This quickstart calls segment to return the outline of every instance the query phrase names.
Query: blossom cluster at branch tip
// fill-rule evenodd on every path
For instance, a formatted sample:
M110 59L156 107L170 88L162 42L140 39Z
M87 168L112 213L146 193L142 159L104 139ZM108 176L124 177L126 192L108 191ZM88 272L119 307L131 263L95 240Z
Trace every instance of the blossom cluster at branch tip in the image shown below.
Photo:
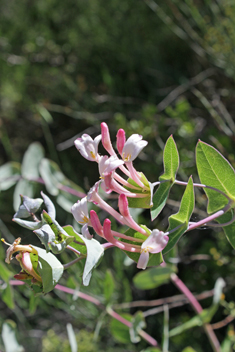
M115 151L111 142L109 130L107 124L103 122L101 124L101 134L93 140L89 135L84 134L75 141L75 145L83 157L88 160L97 162L100 178L89 191L86 197L74 204L71 211L76 221L82 225L82 235L88 239L93 237L89 232L89 227L92 227L97 234L120 249L130 252L141 253L136 267L145 269L148 263L149 253L157 253L161 252L168 242L168 237L162 232L154 229L151 234L138 224L131 216L128 205L128 198L133 199L138 199L149 197L151 207L153 188L142 173L137 172L132 163L147 144L141 135L135 134L126 139L125 132L122 128L118 130L116 138L116 146L118 154ZM91 210L89 216L88 207L88 203L92 203L116 219L120 224L125 225L144 236L145 239L137 238L120 233L112 230L110 221L107 217L101 225L97 211ZM119 212L109 205L101 196L101 189L107 194L114 192L118 194L118 204ZM102 141L103 146L109 155L102 155L98 154L98 146L100 141ZM118 168L124 174L124 178L117 172Z

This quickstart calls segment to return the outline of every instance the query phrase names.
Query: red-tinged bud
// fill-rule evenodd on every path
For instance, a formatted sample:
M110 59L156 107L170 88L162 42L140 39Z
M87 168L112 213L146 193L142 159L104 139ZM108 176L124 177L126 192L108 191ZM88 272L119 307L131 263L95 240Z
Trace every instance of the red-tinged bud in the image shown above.
M100 222L99 218L97 214L94 210L91 210L90 213L90 218L91 224L96 233L100 236L103 237L103 228Z
M30 253L28 252L20 252L17 256L16 254L16 259L19 261L21 266L23 270L37 280L37 281L42 282L42 280L41 278L35 270L34 270L30 255Z
M125 132L123 129L119 129L117 133L116 139L117 137L117 144L116 142L117 149L120 155L122 155L123 148L126 141Z
M102 143L104 147L110 155L114 155L116 154L112 146L110 136L108 127L106 123L102 121L101 126Z
M118 204L120 213L124 216L122 217L129 217L130 213L129 215L128 202L127 197L123 194L122 193L119 197L119 201Z
M15 279L18 280L31 280L33 277L27 273L25 272L21 272L15 275L14 276Z
M111 231L111 221L109 219L105 219L103 225L103 233L106 240L112 243L113 241L113 237Z

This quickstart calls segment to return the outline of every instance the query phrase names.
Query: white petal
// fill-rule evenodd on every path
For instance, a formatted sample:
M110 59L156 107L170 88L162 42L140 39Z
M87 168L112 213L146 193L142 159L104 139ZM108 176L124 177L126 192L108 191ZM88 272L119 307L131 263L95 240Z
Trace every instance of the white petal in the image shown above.
M148 263L149 257L149 252L147 251L143 251L140 255L137 265L137 268L142 269L146 269Z
M82 233L83 237L85 237L87 239L92 239L93 237L94 236L89 233L88 225L86 223L82 228Z

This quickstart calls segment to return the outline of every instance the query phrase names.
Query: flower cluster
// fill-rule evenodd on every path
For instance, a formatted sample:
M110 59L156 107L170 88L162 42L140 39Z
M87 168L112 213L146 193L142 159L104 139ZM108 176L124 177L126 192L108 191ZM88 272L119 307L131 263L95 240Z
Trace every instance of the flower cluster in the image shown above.
M91 188L86 197L74 204L71 210L74 217L77 222L82 225L82 235L88 239L93 238L89 231L89 227L93 227L94 231L100 236L116 247L129 252L135 252L140 254L137 265L138 268L145 269L148 263L150 253L159 253L166 247L168 240L168 236L163 232L156 229L152 231L148 231L135 222L129 211L128 203L128 199L147 199L150 207L152 200L153 186L148 182L143 173L137 172L132 163L147 144L147 141L143 140L141 135L133 134L126 141L125 132L122 128L117 133L116 145L119 156L113 148L110 138L109 130L107 124L103 122L101 125L101 135L97 136L94 140L88 135L84 134L75 141L75 145L83 157L90 161L97 162L100 175L100 180ZM133 237L111 230L111 222L107 217L102 225L97 214L94 210L88 211L88 202L92 202L100 208L104 210L117 220L120 224L125 225L141 234L141 238ZM118 195L118 204L119 212L113 208L101 197L99 192L100 188L107 193L116 192ZM109 155L100 155L98 152L98 146L100 141L102 141L103 146ZM128 179L127 180L117 172L118 168Z

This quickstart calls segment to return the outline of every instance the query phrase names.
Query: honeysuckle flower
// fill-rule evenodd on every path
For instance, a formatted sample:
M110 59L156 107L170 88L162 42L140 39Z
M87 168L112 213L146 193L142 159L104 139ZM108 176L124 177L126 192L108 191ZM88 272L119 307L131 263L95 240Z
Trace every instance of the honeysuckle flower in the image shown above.
M29 245L20 245L21 239L19 236L12 244L7 243L4 239L1 239L3 243L7 244L9 247L6 252L6 257L5 262L9 265L12 258L12 255L16 252L27 252L37 254L37 253L36 249L35 249Z
M104 178L104 177L113 172L120 166L124 164L123 160L117 159L119 158L115 155L114 155L110 157L106 156L103 156L101 157L98 165L99 169L100 176L103 180Z
M98 145L101 139L101 135L97 136L94 140L87 134L83 134L81 138L76 139L74 143L76 147L80 153L85 159L98 162L100 157L98 153Z
M18 275L17 273L16 278L24 280L31 279L35 281L43 282L41 278L35 270L34 270L30 255L30 253L34 254L38 254L37 250L32 247L29 245L22 245L20 244L21 240L21 238L17 238L12 244L7 243L3 238L2 241L3 242L9 246L9 247L6 253L6 257L5 262L10 265L10 262L14 253L19 252L15 257L19 262L22 268L22 270Z
M87 202L87 197L84 197L72 206L71 211L75 219L79 224L84 225L88 223L89 223L89 216Z
M129 162L134 160L145 146L149 143L148 142L144 140L141 139L143 138L142 136L137 134L133 134L126 141L122 150L122 158L125 162Z
M137 268L142 269L146 269L148 263L149 257L149 253L160 253L166 246L168 242L169 238L163 231L160 231L156 229L154 230L153 230L150 236L142 243L141 247L140 256L137 264Z

